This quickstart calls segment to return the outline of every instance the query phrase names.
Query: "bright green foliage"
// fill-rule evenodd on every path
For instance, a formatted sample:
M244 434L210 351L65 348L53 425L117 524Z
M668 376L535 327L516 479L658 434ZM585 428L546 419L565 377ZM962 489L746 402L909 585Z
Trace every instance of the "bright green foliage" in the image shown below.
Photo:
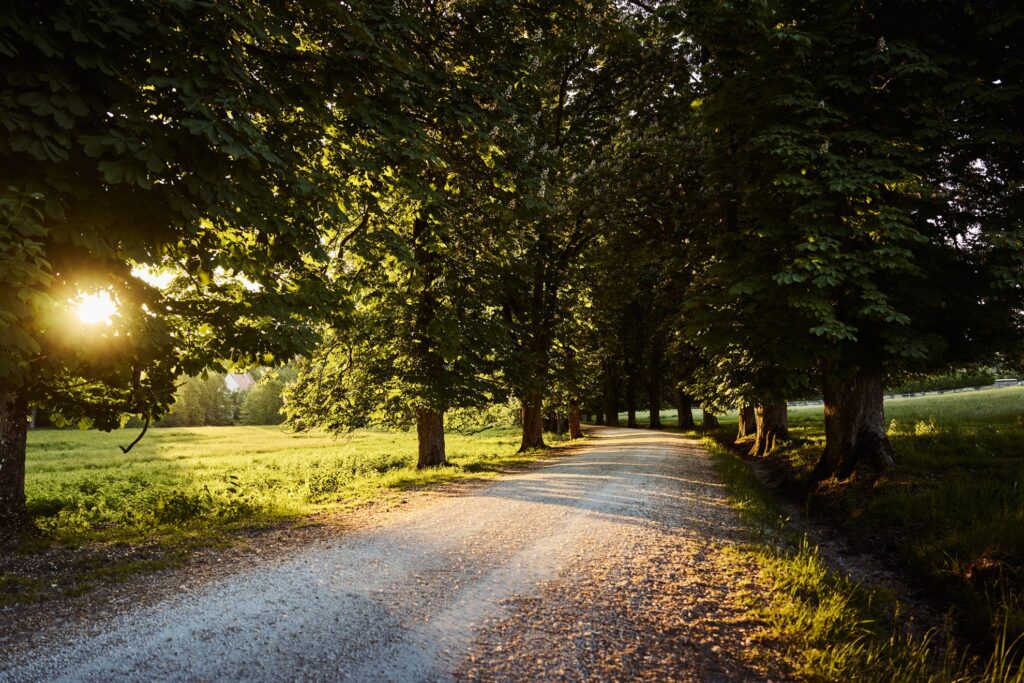
M180 383L174 397L174 402L169 414L162 418L158 424L163 427L194 427L231 425L234 421L238 396L229 391L224 382L224 376L217 373L210 373L204 377L190 377Z
M547 392L555 370L560 364L573 365L573 360L550 361L554 353L572 353L573 339L559 340L557 334L578 329L569 318L586 314L585 302L574 283L579 276L579 261L602 229L592 200L601 191L590 176L608 148L609 141L622 122L618 117L623 93L635 76L632 51L638 44L639 34L614 3L555 3L546 16L539 18L531 33L532 66L523 79L517 104L520 112L515 125L499 132L499 144L506 147L507 164L515 170L516 200L508 213L498 216L507 227L508 245L500 255L501 291L499 299L510 341L503 361L506 380L513 393L520 398Z
M89 418L102 429L118 424L122 411L156 415L167 410L175 376L200 370L218 358L251 359L295 348L307 339L295 326L301 317L295 303L315 300L320 293L308 259L321 250L317 226L335 212L331 178L315 160L322 146L324 125L338 113L327 108L332 90L324 87L322 65L312 58L322 37L313 27L331 26L340 17L305 3L112 3L100 0L80 3L15 3L0 18L0 124L6 131L0 143L0 203L5 277L17 278L16 299L4 298L0 317L5 343L0 365L2 381L29 390L36 405L75 420ZM67 304L81 291L110 290L120 307L110 326L85 329L73 320ZM181 274L180 283L163 293L132 275L136 263L172 269ZM243 273L250 287L231 276Z
M510 113L501 106L525 67L519 47L524 32L514 7L505 7L507 16L473 3L455 3L439 12L416 14L416 29L406 48L424 59L423 70L402 102L402 115L419 127L414 138L403 140L400 151L371 183L368 203L346 229L347 254L338 254L329 275L345 287L353 308L342 324L324 328L320 348L300 365L298 381L288 392L287 411L291 425L303 429L318 425L334 432L369 426L407 428L421 409L443 413L454 408L478 407L502 399L497 383L497 347L501 330L494 292L498 273L489 256L502 256L503 227L491 219L502 212L509 190L502 150L490 138L491 131L504 124Z
M241 423L247 425L275 425L280 424L285 420L284 407L284 394L287 384L283 379L275 374L271 374L260 379L257 385L242 394L239 415Z
M0 373L8 382L27 383L37 405L109 428L123 411L158 415L168 409L173 378L224 359L250 364L276 362L313 342L309 321L343 316L347 307L323 273L323 264L339 241L336 228L386 162L408 153L408 138L419 130L402 112L418 63L405 41L416 19L391 3L275 3L191 2L124 4L97 0L83 3L21 3L5 9L0 28L2 155L5 161L0 181L3 239L4 270L19 282L18 299L4 299L0 317L5 343ZM69 321L66 302L80 292L110 288L121 307L108 328L84 330ZM162 292L132 274L139 263L179 276Z

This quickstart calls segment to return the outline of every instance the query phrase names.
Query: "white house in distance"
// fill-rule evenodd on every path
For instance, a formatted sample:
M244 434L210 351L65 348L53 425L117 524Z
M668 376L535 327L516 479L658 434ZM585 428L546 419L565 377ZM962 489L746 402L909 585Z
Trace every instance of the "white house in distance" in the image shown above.
M248 390L256 385L256 381L249 372L244 373L231 373L226 375L224 379L225 384L230 391L235 392L243 392Z

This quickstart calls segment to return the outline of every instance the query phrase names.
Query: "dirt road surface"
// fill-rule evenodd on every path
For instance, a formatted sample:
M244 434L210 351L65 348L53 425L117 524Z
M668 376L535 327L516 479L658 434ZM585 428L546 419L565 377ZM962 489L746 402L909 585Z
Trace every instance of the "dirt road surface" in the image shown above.
M744 569L722 559L721 551L743 537L707 454L693 438L638 430L594 428L589 446L456 497L445 497L389 516L378 524L272 561L256 561L251 568L110 619L99 633L69 633L41 647L0 654L0 681L339 681L556 680L741 681L779 679L779 674L751 664L747 653L758 644L741 602L760 589Z

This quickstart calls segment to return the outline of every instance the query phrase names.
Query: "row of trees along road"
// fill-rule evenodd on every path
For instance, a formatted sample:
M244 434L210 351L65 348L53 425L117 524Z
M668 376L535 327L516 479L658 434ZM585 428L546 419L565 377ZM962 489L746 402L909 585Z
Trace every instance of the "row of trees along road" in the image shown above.
M0 16L0 340L0 538L13 539L30 526L23 496L27 415L36 408L58 421L112 430L133 414L148 422L167 413L178 377L301 358L286 404L292 426L342 431L364 426L417 427L421 467L443 465L445 412L520 400L524 449L540 447L545 410L617 424L619 411L674 402L686 422L691 404L713 413L741 405L763 455L785 434L786 399L822 392L828 440L815 477L844 477L861 463L884 466L896 457L885 436L881 390L909 374L985 362L1021 363L1023 259L1021 16L1003 3L831 2L602 1L405 3L380 0L128 3L87 0L76 4L16 1ZM119 304L110 324L82 328L68 313L77 295L108 290Z

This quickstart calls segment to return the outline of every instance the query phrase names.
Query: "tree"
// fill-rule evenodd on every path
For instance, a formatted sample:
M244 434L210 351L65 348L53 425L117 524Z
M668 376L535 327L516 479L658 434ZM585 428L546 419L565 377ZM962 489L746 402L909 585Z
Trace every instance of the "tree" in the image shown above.
M385 2L358 16L353 7L317 2L249 2L104 3L97 0L75 3L14 2L0 17L0 122L6 133L0 140L0 258L5 286L0 297L0 432L6 435L0 447L0 542L17 536L29 523L24 500L24 436L30 406L54 414L56 421L112 429L130 412L154 420L169 409L176 376L197 373L221 361L266 362L300 351L313 337L303 320L324 315L337 294L327 291L316 264L324 260L323 226L338 215L338 185L367 160L353 157L342 173L322 162L326 138L356 134L402 94L366 92L404 64L374 32L349 30L391 10ZM119 306L109 325L86 327L73 321L68 307L82 292L108 292ZM174 272L179 279L165 290L147 283L145 267Z
M284 394L287 384L287 380L274 371L260 378L257 384L243 394L240 410L240 420L242 424L253 425L275 425L280 424L285 420L284 405Z
M437 207L428 213L422 207L396 208L396 214L407 216L402 222L373 221L355 241L344 269L346 281L357 306L345 325L327 330L318 350L300 364L296 383L286 391L286 411L290 424L300 429L318 426L337 433L364 427L403 429L416 424L419 447L418 467L446 465L443 416L450 409L480 407L501 399L494 378L493 340L500 330L496 312L488 308L481 295L472 231L452 213L441 213Z
M233 423L236 404L236 398L227 388L224 382L224 376L218 373L210 373L203 377L190 377L180 384L175 394L170 411L158 424L163 427L225 426Z
M420 70L407 84L401 115L419 128L396 148L387 143L386 165L369 179L366 208L347 230L346 253L335 258L329 276L345 287L356 308L341 324L324 328L321 347L301 364L297 383L288 391L287 408L290 423L297 428L320 426L335 432L369 426L403 429L416 424L420 467L445 465L444 416L448 410L480 407L503 399L496 379L500 324L495 294L501 258L505 257L503 232L497 219L514 190L491 131L505 125L514 107L503 106L526 65L520 45L524 32L517 22L525 20L510 6L503 15L492 8L468 2L414 9L415 26L406 48L420 60Z
M586 205L589 197L581 192L587 171L599 157L619 123L620 92L629 73L626 57L637 36L615 2L588 3L557 3L538 17L530 46L534 60L524 79L520 115L501 137L511 166L516 172L516 186L521 199L507 218L508 234L515 237L506 253L501 302L510 341L504 371L508 385L523 405L521 451L543 447L542 422L543 401L551 382L550 359L561 317L571 310L561 295L573 273L573 263L599 234Z
M703 344L719 355L732 344L734 359L748 354L752 367L800 378L807 359L815 359L825 401L827 444L814 478L847 477L860 462L883 466L894 460L883 417L882 394L887 375L908 368L942 367L955 359L985 356L1020 332L1020 267L1010 273L1009 263L1020 263L1019 225L1005 209L989 212L959 204L960 184L977 177L994 149L978 149L975 131L962 126L978 100L957 88L1000 81L993 61L982 76L973 57L981 22L959 4L925 10L914 3L824 4L693 3L687 16L693 37L707 49L701 66L703 97L696 102L707 135L709 195L722 227L709 242L714 259L700 279L721 297L719 312L741 329L713 328L731 341ZM788 329L768 332L779 320L788 321ZM779 386L777 382L757 382L757 388ZM773 340L767 347L751 340ZM765 397L765 405L784 398ZM961 158L955 169L946 161ZM973 153L958 157L965 146Z

